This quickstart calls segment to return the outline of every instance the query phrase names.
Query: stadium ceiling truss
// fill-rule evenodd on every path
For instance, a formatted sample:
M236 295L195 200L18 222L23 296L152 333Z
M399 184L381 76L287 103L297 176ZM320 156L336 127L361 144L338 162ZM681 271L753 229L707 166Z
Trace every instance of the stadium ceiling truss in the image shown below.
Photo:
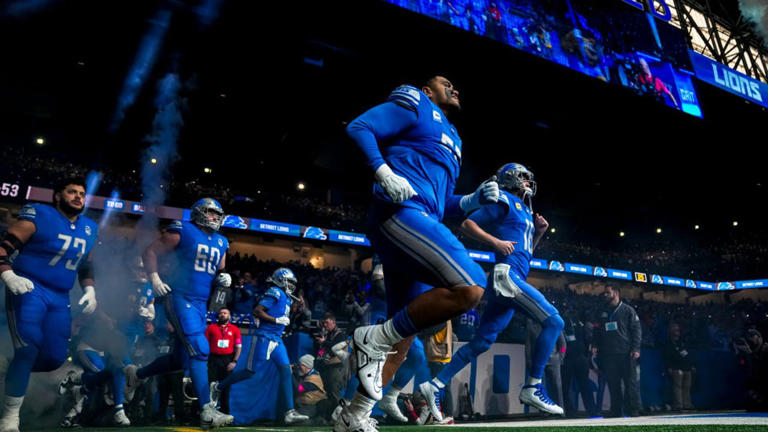
M695 51L749 76L768 83L768 49L759 36L755 34L754 25L737 10L727 9L720 0L672 0L667 2L670 8L672 15L671 23L687 34L689 47ZM662 7L657 4L657 8Z

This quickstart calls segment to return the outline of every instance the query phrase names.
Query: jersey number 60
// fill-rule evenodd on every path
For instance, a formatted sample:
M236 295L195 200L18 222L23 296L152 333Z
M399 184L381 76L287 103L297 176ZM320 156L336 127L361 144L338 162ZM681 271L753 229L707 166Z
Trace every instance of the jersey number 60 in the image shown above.
M204 244L198 244L196 257L194 264L194 271L206 272L212 275L216 274L217 267L221 257L221 253L219 249L214 247L210 247Z

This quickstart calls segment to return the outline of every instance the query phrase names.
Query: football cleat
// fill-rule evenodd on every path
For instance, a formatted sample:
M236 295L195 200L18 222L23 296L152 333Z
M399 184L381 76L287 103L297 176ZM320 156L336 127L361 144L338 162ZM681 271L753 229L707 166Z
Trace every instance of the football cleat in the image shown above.
M365 326L357 328L353 334L353 344L357 373L361 386L372 400L381 400L382 396L382 371L390 346L376 343L371 339L371 331L377 326Z
M439 404L441 389L430 381L428 381L419 385L419 390L426 400L429 410L436 422L441 422L443 419Z
M126 402L130 402L133 398L135 392L142 380L138 378L137 374L138 366L131 364L124 367L123 371L125 375L125 380L124 397Z
M385 413L386 413L387 417L394 419L402 423L408 423L408 418L404 415L403 415L396 402L396 399L390 399L385 396L378 404L379 409Z
M230 415L219 412L212 403L209 403L204 405L200 413L200 422L202 428L207 429L225 426L233 422L234 421L234 417Z
M556 404L547 396L541 383L533 385L527 385L523 387L519 396L519 399L522 404L525 404L538 409L541 411L557 415L562 415L564 412L562 408Z
M284 423L288 425L309 420L308 416L298 413L295 409L291 409L286 412L284 418Z
M377 422L373 419L369 417L362 418L358 418L353 415L345 408L343 408L337 420L334 425L333 432L378 432L377 426Z
M58 391L60 395L64 395L66 392L71 390L75 385L81 385L80 377L76 371L73 370L68 372L66 377L60 382L58 387Z
M114 413L113 418L113 422L116 426L125 427L132 425L129 419L125 413L124 409L119 409Z

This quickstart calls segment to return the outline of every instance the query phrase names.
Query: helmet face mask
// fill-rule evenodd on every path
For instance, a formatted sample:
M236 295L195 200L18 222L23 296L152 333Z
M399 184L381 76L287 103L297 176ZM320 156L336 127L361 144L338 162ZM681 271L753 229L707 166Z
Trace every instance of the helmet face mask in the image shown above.
M283 290L288 294L291 295L295 290L297 282L297 279L294 273L288 268L282 267L275 270L271 276L267 278L267 281L272 283Z
M500 187L505 190L515 193L518 191L523 191L523 197L531 198L536 195L537 189L537 185L534 179L533 173L524 166L517 163L508 163L501 167L497 172L496 176ZM528 186L524 185L527 181Z
M224 212L219 202L211 198L203 198L196 202L191 209L191 220L196 224L202 227L208 228L214 231L218 231L219 230L224 219ZM208 215L212 213L217 216L212 219Z

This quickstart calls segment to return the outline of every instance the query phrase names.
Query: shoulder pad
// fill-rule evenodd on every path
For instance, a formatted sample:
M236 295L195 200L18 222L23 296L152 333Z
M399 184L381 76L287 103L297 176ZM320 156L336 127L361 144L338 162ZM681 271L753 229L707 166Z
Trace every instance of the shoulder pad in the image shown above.
M276 287L271 287L266 291L265 296L275 297L273 298L280 299L282 294L282 293L280 289Z
M416 112L421 101L421 97L422 95L420 91L411 85L402 85L394 90L388 97L387 101L392 101L405 108Z
M173 220L166 228L167 231L181 232L183 229L183 225L182 221L178 220Z
M35 205L31 204L27 204L22 207L18 219L20 220L35 221L37 217L37 209Z

